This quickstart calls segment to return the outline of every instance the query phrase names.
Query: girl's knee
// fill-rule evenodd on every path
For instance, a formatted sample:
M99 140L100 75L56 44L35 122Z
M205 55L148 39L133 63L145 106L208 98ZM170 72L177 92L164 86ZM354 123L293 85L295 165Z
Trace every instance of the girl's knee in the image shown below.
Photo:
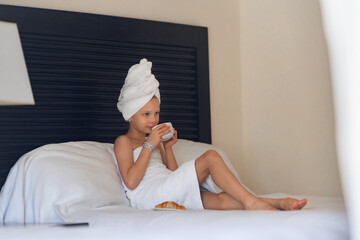
M210 162L216 163L220 161L224 161L223 160L219 153L215 150L209 150L205 152L204 155L207 160L208 161L212 161Z
M207 175L211 174L210 173L210 169L214 166L222 162L223 164L223 160L219 154L214 150L208 150L197 159L196 158L195 165L195 166L198 172L199 169L199 172L206 172Z
M220 156L218 152L215 150L207 150L203 155L207 156L209 158L216 158Z

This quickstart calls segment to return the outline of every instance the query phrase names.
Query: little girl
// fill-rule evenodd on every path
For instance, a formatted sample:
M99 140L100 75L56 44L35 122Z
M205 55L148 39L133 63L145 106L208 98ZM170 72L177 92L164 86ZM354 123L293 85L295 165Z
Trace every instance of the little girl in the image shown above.
M198 158L187 162L178 167L172 148L177 141L177 132L174 128L174 136L169 141L163 141L161 137L171 131L169 126L162 124L153 130L151 129L159 123L160 103L159 83L151 72L151 63L144 59L130 68L119 97L118 108L130 125L127 133L117 138L114 145L114 150L123 184L132 207L143 209L152 209L158 204L167 201L172 201L184 206L188 209L219 209L228 210L232 209L247 210L300 210L308 203L306 199L299 200L291 198L277 199L256 197L245 189L228 168L219 154L213 150L209 150ZM215 193L212 181L224 191L220 193ZM147 139L145 134L149 134Z

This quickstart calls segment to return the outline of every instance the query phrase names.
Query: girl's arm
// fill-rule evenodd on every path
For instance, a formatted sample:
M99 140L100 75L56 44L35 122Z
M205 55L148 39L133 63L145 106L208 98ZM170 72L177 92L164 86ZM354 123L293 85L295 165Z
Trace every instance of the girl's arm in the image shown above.
M133 159L133 151L131 141L126 135L124 135L117 138L114 144L114 151L117 161L120 173L123 180L128 189L133 190L138 186L145 174L149 161L151 155L151 151L146 148L142 148L139 156L135 163ZM164 126L159 127L152 131L149 136L147 142L155 147L159 145L162 136L170 132L169 126L164 125Z
M165 154L163 151L161 147L160 148L161 154L163 159L163 163L165 164L167 168L173 171L177 169L178 167L176 159L173 152L172 147L177 141L177 132L174 128L174 133L173 137L169 140L163 143L165 151Z
M172 148L167 149L166 148L164 153L164 149L163 151L162 147L159 147L164 165L170 170L175 171L178 167L176 159L173 152Z
M172 148L168 148L170 149L165 149L166 156L167 162L166 164L167 168L173 171L175 171L178 167L174 154Z
M114 146L114 151L117 161L120 173L123 180L128 189L133 190L137 187L140 182L145 174L146 169L148 165L151 154L150 150L146 148L142 148L139 156L136 162L134 164L133 157L133 152L131 143L130 139L126 136L121 136L116 139Z

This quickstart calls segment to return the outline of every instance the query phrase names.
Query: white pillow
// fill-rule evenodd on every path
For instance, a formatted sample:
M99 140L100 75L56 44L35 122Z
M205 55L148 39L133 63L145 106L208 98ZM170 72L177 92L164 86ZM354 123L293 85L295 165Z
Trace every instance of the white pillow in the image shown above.
M74 212L81 209L92 209L104 206L113 205L121 205L130 206L124 190L115 165L113 153L113 144L93 142L68 142L64 143L44 145L22 156L11 171L2 191L1 196L1 204L5 215L3 218L5 222L38 222L42 223L72 221L68 218Z

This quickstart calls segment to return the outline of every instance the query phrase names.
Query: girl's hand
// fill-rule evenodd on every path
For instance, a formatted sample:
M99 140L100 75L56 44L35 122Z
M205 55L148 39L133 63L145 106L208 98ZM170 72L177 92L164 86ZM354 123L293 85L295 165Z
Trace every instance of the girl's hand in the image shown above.
M165 124L162 124L150 132L149 136L147 140L147 142L153 146L153 147L157 147L159 144L159 143L163 141L161 137L166 134L170 132L171 132L170 127Z
M165 150L170 149L177 141L178 140L177 136L177 132L174 127L174 134L171 139L167 140L169 141L164 141L163 143Z

